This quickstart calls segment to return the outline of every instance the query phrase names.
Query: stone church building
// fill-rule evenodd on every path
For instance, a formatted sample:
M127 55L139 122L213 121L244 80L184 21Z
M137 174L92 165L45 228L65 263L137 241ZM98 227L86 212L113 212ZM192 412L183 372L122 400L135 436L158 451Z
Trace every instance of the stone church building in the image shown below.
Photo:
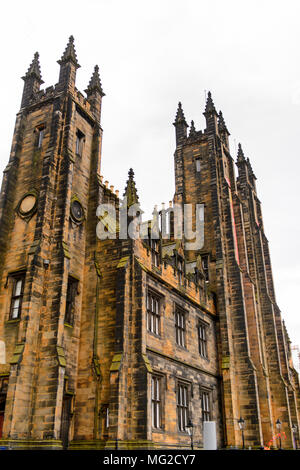
M176 142L174 157L175 194L170 206L154 212L153 220L168 214L169 238L162 237L160 229L156 239L121 237L118 222L95 215L99 204L111 204L119 215L124 199L100 176L102 132L101 117L103 92L97 65L84 95L75 86L76 72L79 67L72 35L59 63L59 79L56 85L43 89L38 52L25 75L21 107L17 115L10 158L4 171L0 201L0 446L22 449L113 449L190 448L191 440L188 431L193 424L194 448L203 448L203 422L215 421L218 448L243 445L239 419L245 422L245 445L255 447L268 443L278 432L279 422L283 447L293 448L298 438L300 397L298 376L292 364L290 343L275 296L268 241L264 231L261 204L257 194L253 170L240 145L236 161L238 177L228 143L229 133L221 112L217 112L209 92L205 110L206 128L202 131L187 123L180 102L174 122ZM173 206L201 204L204 208L204 242L198 250L187 249L185 239L176 239L173 220ZM127 209L138 202L138 189L130 169L124 193ZM104 240L97 236L98 223L103 226L109 236ZM154 226L153 221L146 221L146 228Z

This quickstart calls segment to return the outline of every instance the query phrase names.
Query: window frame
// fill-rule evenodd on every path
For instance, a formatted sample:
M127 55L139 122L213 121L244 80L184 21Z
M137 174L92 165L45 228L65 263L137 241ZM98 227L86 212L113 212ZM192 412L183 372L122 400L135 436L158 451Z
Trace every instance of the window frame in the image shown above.
M207 253L205 254L201 254L202 266L203 271L204 275L205 282L209 282L210 278L210 274L209 263L210 263L209 254Z
M45 124L41 124L36 127L35 132L37 133L36 140L36 141L35 145L38 150L42 148L43 142L44 140L46 127Z
M12 278L13 284L11 296L10 306L9 319L11 320L15 320L20 319L22 311L22 307L24 294L24 290L26 273L25 271L19 271L21 272L11 273L9 276ZM16 300L19 300L18 311L17 316L13 316L13 312L15 309L14 304ZM16 295L17 282L21 280L22 281L20 293Z
M184 382L178 381L176 389L176 397L177 419L177 426L179 432L188 433L186 428L189 420L189 416L190 396L189 394L190 384Z
M186 349L186 315L187 315L186 311L179 306L175 304L175 317L174 321L175 329L175 338L177 346L181 347L185 349ZM180 315L180 319L177 323L177 321Z
M196 173L200 173L201 171L201 159L199 158L195 158L195 167Z
M156 336L161 336L161 296L149 288L147 291L146 306L147 313L146 318L146 322L147 332L152 334ZM157 312L152 311L152 307L153 301L157 302ZM149 298L150 296L151 300L150 302L151 306L149 309ZM150 329L149 327L150 324Z
M200 387L201 401L201 414L202 422L207 421L211 421L212 417L212 410L211 395L212 391L207 389L201 388ZM205 419L208 417L210 419ZM207 407L208 404L208 409Z
M209 325L199 319L197 328L198 332L198 347L200 356L206 359L208 359L208 341L207 334L209 326ZM202 338L200 334L200 333L200 329L204 334Z
M158 268L160 267L160 240L158 239L152 239L151 237L150 241L151 257L151 261L152 265Z
M9 381L9 374L1 376L0 377L0 440L3 436L2 437L3 428L5 411ZM6 386L4 388L4 384L5 382Z
M176 261L176 265L178 280L179 284L182 285L184 284L185 266L185 262L184 258L180 255L177 254Z
M81 158L83 154L83 149L85 141L85 134L79 129L77 129L76 133L75 150L75 154L79 157Z
M162 382L163 377L157 374L153 373L151 376L151 425L153 430L158 431L163 429L163 424L162 420L163 412ZM154 394L153 391L153 383L154 385Z
M75 311L75 305L76 297L78 294L78 290L79 280L74 277L70 275L68 277L67 291L66 294L66 303L65 310L64 323L68 325L73 326L74 325ZM67 297L70 295L70 299ZM69 291L69 287L70 285L70 289Z

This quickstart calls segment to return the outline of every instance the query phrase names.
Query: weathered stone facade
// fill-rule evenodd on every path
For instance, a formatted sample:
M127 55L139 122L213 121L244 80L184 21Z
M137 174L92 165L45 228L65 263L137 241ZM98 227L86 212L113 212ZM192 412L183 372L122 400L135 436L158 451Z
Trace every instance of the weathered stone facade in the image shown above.
M0 202L0 337L6 347L0 365L0 443L15 448L91 449L120 448L188 448L191 442L186 427L188 419L193 421L195 447L203 447L203 419L216 421L218 447L242 444L238 421L241 415L246 421L245 436L247 445L258 446L269 441L276 432L275 421L280 418L285 435L284 446L293 447L292 424L299 424L299 381L292 364L288 337L275 298L267 239L264 233L260 202L256 193L254 173L240 146L237 161L239 175L237 179L228 143L228 132L221 112L217 113L209 93L204 115L207 123L205 131L196 131L192 122L189 135L181 104L174 123L176 132L175 175L176 188L173 204L204 204L204 246L199 250L187 250L185 241L176 240L172 230L168 240L159 239L155 248L149 240L119 238L118 227L109 222L106 231L117 235L101 241L96 234L97 223L106 224L95 215L99 203L112 203L118 214L123 205L117 194L103 182L100 173L102 131L101 126L102 89L97 65L84 96L74 87L78 65L72 36L61 59L58 85L40 91L42 81L37 53L24 78L24 90L15 128L10 159L4 172ZM125 191L128 207L139 201L131 170Z

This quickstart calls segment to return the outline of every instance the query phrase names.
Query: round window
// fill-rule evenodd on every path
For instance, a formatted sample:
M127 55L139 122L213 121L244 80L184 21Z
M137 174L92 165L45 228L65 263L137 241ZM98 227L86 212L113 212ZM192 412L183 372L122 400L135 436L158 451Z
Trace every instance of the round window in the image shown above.
M23 215L24 215L28 214L34 210L36 203L36 197L33 195L32 194L25 196L21 201L19 207L19 212Z
M74 220L78 222L82 221L82 220L84 216L84 212L82 206L79 201L76 200L72 202L71 207L71 214Z

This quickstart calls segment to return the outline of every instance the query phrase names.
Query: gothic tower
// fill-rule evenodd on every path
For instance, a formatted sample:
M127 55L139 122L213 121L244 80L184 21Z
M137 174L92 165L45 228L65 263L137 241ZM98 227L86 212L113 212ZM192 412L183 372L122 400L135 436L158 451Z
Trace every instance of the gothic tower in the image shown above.
M276 304L268 243L263 226L261 205L256 192L255 177L249 159L245 159L242 149L239 144L237 164L240 176L236 179L234 162L229 149L229 133L222 112L217 112L209 91L205 109L206 127L204 131L196 131L193 121L188 135L186 122L180 102L174 124L176 132L175 171L175 201L183 204L192 203L201 203L205 205L204 221L205 231L203 248L197 252L189 252L185 254L191 261L201 255L209 289L216 295L219 325L219 364L222 376L222 391L224 411L224 433L227 446L241 444L241 436L238 421L241 415L246 423L245 436L248 445L257 446L269 442L276 433L276 423L279 419L286 438L286 446L293 447L292 423L299 425L299 385L289 364L290 355L279 308Z
M67 445L76 379L80 372L78 364L80 330L85 328L85 317L81 313L83 304L87 315L95 308L95 295L90 295L86 286L96 289L96 271L93 247L95 243L96 209L98 202L102 131L100 121L103 92L97 65L86 91L87 99L75 87L76 73L79 67L74 45L72 35L59 62L60 70L58 83L40 91L42 81L38 53L34 55L33 61L24 77L24 87L20 110L17 115L10 158L4 173L0 203L0 337L4 340L8 361L0 365L0 377L6 384L4 422L0 423L3 443L13 443L22 448L39 446L57 448Z
M150 239L123 237L121 224L114 217L97 212L103 202L118 214L129 211L125 233L132 224L134 234L142 229L138 219L142 213L132 168L129 172L123 204L114 190L100 175L102 133L101 118L103 91L97 65L83 96L76 88L76 74L79 67L72 35L58 63L60 67L58 84L41 90L42 81L38 52L25 75L21 107L17 115L9 163L4 172L0 200L0 443L18 449L106 448L190 448L188 425L192 419L198 448L202 448L204 422L215 421L218 447L242 444L238 421L242 416L246 423L245 435L248 445L258 446L271 440L279 419L286 436L285 446L293 447L292 424L299 424L299 383L291 359L289 341L275 297L268 243L264 231L260 201L257 196L254 172L240 145L237 159L238 179L229 147L229 134L222 112L217 112L209 92L205 110L206 130L197 132L193 120L189 128L180 102L174 123L176 134L174 204L204 204L204 246L188 250L187 240L175 239L174 206L154 212L155 222L165 212L169 214L171 223L170 237L165 240L157 225L157 237ZM150 231L153 220L143 224ZM192 213L193 230L198 221ZM101 240L99 230L107 235Z

